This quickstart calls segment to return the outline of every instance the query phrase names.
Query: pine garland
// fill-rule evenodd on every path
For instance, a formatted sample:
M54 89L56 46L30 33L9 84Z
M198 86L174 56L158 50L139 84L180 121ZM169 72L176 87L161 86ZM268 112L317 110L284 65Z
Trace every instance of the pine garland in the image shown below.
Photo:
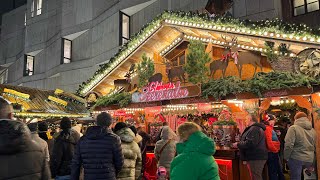
M104 107L112 105L118 105L122 108L125 107L131 103L131 94L129 93L123 92L121 93L116 93L109 96L104 96L99 98L93 108L100 107Z
M233 76L229 76L229 77L216 80L211 80L207 83L202 84L202 96L206 97L213 96L217 101L224 97L230 94L235 94L245 92L251 92L259 97L263 97L262 93L265 91L275 89L289 89L293 87L301 87L305 86L310 88L313 85L320 85L320 80L301 74L285 72L271 72L269 73L259 72L255 77L249 80L242 80L238 77Z
M209 54L205 52L205 45L200 41L190 41L190 43L188 46L187 62L184 68L188 75L188 79L190 83L196 84L203 83L208 81L208 75L207 75L209 71L207 66L206 65L211 59L209 56Z

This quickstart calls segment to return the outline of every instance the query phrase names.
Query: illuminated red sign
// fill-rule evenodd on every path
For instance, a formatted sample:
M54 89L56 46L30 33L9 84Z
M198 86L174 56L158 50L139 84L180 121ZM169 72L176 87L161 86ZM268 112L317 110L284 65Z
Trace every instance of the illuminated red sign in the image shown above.
M176 84L172 83L165 84L157 82L153 82L151 83L146 87L144 87L142 93L136 94L138 95L133 95L133 102L144 102L157 101L175 99L183 98L188 97L189 93L188 89L184 88L181 88L181 83L178 81Z

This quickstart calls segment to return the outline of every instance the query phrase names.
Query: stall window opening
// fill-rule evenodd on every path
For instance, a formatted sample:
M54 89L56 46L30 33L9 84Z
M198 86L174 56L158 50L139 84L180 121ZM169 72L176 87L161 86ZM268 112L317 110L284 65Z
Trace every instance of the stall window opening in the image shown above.
M71 63L72 53L72 41L67 39L63 39L62 48L63 46L63 55L61 64L66 64Z
M319 10L319 0L293 0L294 12L294 16L302 15L307 13Z
M122 45L129 41L130 35L130 16L120 11L120 45Z
M25 58L24 72L24 76L32 76L34 73L34 63L35 57L30 55L26 55Z
M173 58L172 58L171 62L172 60L172 66L175 67L184 66L186 62L185 55L185 51L184 51L180 53Z

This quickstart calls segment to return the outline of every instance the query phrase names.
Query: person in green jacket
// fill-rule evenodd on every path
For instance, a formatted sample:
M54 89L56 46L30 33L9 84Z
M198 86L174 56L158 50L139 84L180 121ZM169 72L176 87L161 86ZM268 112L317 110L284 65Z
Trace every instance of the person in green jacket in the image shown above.
M176 148L178 155L174 159L171 164L170 171L170 180L220 180L218 170L218 166L213 156L216 150L214 141L201 132L201 127L194 123L190 122L186 122L178 127L177 131L180 138L180 143L176 144Z

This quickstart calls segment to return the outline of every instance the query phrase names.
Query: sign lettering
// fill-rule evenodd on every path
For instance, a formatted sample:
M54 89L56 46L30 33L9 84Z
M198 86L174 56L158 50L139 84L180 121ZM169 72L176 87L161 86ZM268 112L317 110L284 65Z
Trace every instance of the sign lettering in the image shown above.
M176 84L172 83L164 84L161 82L154 82L150 83L147 87L144 87L142 93L137 94L133 94L132 98L133 102L142 102L159 101L166 100L183 98L188 97L189 93L188 89L186 88L181 88L181 83L178 81Z

